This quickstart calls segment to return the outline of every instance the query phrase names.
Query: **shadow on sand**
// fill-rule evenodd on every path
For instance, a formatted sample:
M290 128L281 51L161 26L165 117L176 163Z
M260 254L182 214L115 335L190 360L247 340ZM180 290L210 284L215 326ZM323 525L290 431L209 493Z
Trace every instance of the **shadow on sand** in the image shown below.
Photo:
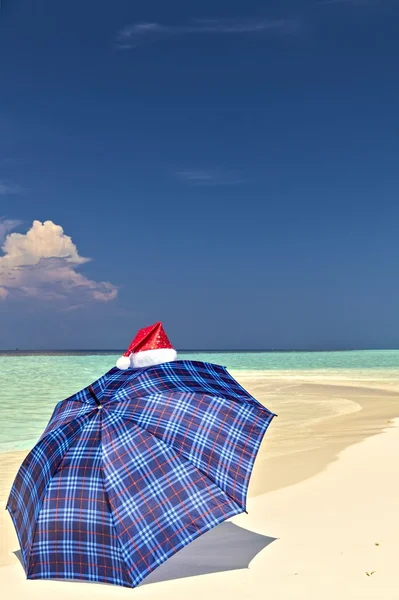
M190 544L174 555L159 567L144 580L141 585L183 578L233 570L246 569L255 556L276 539L258 534L240 527L231 522L225 522L195 540Z
M247 569L250 563L259 553L276 539L255 533L238 526L231 522L225 522L195 540L170 558L147 577L140 585L142 586L160 582L233 570ZM21 550L16 550L14 554L22 565Z

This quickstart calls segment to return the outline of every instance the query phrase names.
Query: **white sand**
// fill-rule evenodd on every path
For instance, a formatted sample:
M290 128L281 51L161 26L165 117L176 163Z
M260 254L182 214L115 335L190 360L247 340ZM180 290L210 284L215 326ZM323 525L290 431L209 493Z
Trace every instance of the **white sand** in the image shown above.
M377 420L387 417L388 405L374 397L373 408L365 403L362 410L327 419L324 424L316 423L311 430L318 438L319 450L295 450L267 460L267 450L262 450L254 472L254 488L261 489L263 478L278 480L281 469L284 473L282 487L250 498L248 505L249 515L241 515L211 531L166 562L139 587L134 590L96 584L47 581L27 581L20 563L13 554L19 547L8 516L3 510L0 517L3 528L1 543L5 560L0 570L0 596L6 600L39 599L44 600L97 597L109 598L128 597L182 600L242 599L305 600L399 600L399 578L397 565L399 550L399 420L394 422L382 433L363 439L366 434L376 434L373 414L381 413ZM21 458L17 453L0 462L9 472L5 480L9 480ZM266 435L264 449L274 437ZM340 452L338 460L331 462L336 451ZM325 469L315 475L311 471ZM321 454L325 462L316 459ZM308 463L316 461L310 469Z

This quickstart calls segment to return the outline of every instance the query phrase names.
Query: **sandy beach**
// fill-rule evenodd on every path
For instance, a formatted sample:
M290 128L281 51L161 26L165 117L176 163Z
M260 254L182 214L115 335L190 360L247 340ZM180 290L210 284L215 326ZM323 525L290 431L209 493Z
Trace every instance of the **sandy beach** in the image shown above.
M279 415L273 422L265 438L256 462L249 493L248 511L211 531L170 559L134 590L101 585L51 581L27 581L18 558L18 542L9 517L4 509L9 490L16 472L27 451L0 454L0 524L1 530L0 591L3 598L70 598L135 596L153 598L207 598L255 599L262 598L326 600L340 598L395 600L399 599L399 585L396 572L399 532L397 505L399 490L396 459L399 449L399 382L391 379L352 379L348 376L324 377L313 372L267 373L242 372L233 374L254 396Z

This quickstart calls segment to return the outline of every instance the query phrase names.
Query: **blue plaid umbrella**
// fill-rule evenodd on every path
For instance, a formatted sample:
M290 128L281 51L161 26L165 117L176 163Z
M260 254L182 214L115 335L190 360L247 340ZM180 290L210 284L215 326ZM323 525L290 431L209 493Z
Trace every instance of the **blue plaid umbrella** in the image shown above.
M177 361L147 368L125 370L112 369L89 387L58 403L43 435L23 463L15 479L7 505L20 542L23 563L28 579L57 578L109 583L134 587L169 557L202 534L225 520L246 510L246 499L250 476L261 441L274 415L242 388L223 367L195 361Z

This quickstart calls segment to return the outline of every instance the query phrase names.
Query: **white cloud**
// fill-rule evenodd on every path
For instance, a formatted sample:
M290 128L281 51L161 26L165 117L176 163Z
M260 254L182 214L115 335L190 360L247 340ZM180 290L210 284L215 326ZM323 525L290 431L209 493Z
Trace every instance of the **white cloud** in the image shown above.
M14 183L3 180L0 180L0 195L18 194L22 191L21 187Z
M5 219L4 217L0 217L0 243L3 241L9 231L11 231L23 223L21 221L10 219Z
M343 4L357 6L363 6L377 4L379 3L379 0L320 0L320 4L326 4L324 5L333 4Z
M119 31L117 35L117 43L120 48L134 48L146 42L154 41L162 37L183 35L188 34L230 34L269 33L273 32L288 33L297 30L300 24L297 20L292 20L282 19L278 20L258 19L209 19L205 20L195 20L190 24L181 26L165 25L158 23L134 23Z
M204 170L181 170L176 172L176 176L182 181L188 184L199 186L209 186L234 185L243 183L247 180L243 178L236 173L217 170L212 171Z
M89 300L108 302L117 296L117 288L109 282L95 282L77 272L77 268L90 260L79 255L77 248L69 236L65 235L62 228L51 221L42 222L35 220L26 234L12 233L7 236L2 247L4 256L0 256L0 298L12 298L16 296L23 296L32 298L52 300L65 300L72 299L74 303ZM2 220L0 224L4 231L8 231L20 223Z

